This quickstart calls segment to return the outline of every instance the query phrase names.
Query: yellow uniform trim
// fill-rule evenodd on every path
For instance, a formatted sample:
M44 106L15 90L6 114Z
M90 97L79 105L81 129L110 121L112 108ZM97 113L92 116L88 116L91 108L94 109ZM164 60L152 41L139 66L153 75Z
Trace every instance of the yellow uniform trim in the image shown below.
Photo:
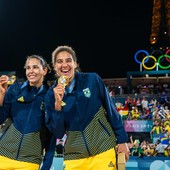
M39 165L38 164L25 162L19 161L4 157L5 156L0 156L0 170L37 170L39 169Z
M74 160L65 160L64 163L64 170L97 170L115 170L117 169L116 160L116 156L114 148L109 150L95 156L93 156L86 158Z

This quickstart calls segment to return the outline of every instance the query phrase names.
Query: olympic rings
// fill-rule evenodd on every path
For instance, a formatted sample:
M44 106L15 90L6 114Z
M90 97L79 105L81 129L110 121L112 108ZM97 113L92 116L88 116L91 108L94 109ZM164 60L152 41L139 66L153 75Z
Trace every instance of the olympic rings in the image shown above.
M162 66L160 63L161 58L166 57L167 62L169 60L170 62L170 56L166 54L163 55L158 58L158 63L160 68L165 69L169 69L170 68L170 64L167 66ZM168 59L168 60L167 61L167 59Z
M146 56L148 56L147 60L145 61L146 63L149 59L149 53L145 50L141 50L137 51L134 57L136 62L140 64L141 64L143 63L138 60L137 59L137 55L142 52L146 54Z
M151 70L155 68L157 64L157 59L153 56L150 55L149 57L147 56L143 58L142 63L143 67L146 69ZM153 66L151 67L147 67L145 64L145 60L151 58L155 61L153 62L155 62Z
M134 57L135 61L139 64L142 64L143 67L148 70L152 70L153 69L158 65L157 69L159 66L162 69L168 69L170 68L170 55L167 54L170 52L170 49L168 49L165 53L164 55L163 52L158 50L154 51L151 53L152 55L148 55L150 54L145 50L140 50L135 53ZM139 61L137 58L137 55L140 53L144 53L147 55L141 60L143 61ZM151 66L146 66L146 63L150 61L149 58L153 59L154 60L154 64ZM164 60L160 60L164 57L167 59L165 60L169 62L169 64L167 66L161 65L163 64L162 61ZM158 57L157 59L155 56L153 56L153 54L157 52L157 55L159 51L159 54L162 54L159 56Z
M168 54L170 51L170 49L168 49L165 54ZM169 62L170 62L170 58L169 60L166 56L166 60Z
M160 50L153 50L151 54L153 56L160 55L158 54L162 55L165 54Z

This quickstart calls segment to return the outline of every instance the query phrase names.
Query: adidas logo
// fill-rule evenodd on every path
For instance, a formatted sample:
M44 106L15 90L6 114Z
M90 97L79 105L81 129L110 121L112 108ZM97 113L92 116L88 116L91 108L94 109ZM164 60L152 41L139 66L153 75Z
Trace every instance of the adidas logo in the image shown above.
M111 160L110 163L109 162L108 167L115 167L115 166Z
M18 101L24 102L24 100L23 96L19 98L18 97Z

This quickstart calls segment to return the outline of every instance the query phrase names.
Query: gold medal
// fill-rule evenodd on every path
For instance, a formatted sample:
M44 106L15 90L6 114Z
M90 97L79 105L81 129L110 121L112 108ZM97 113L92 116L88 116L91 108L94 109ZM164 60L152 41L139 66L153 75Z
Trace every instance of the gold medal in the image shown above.
M17 76L14 75L10 76L8 81L7 84L9 85L14 84L15 80L16 82L16 77Z
M58 83L64 85L64 87L68 85L69 81L69 78L66 76L61 76L60 78L59 76Z
M65 87L69 84L69 80L68 76L61 76L60 78L59 76L58 83L63 85ZM65 106L67 104L63 101L62 100L61 106Z

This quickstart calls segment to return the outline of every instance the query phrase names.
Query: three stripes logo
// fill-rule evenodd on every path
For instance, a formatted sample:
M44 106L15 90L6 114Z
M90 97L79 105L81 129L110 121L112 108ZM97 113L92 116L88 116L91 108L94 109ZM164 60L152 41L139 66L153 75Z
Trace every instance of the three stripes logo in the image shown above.
M108 167L112 168L115 167L115 166L111 160L110 163L109 162Z
M17 101L24 102L24 97L23 96L17 99L19 100Z

